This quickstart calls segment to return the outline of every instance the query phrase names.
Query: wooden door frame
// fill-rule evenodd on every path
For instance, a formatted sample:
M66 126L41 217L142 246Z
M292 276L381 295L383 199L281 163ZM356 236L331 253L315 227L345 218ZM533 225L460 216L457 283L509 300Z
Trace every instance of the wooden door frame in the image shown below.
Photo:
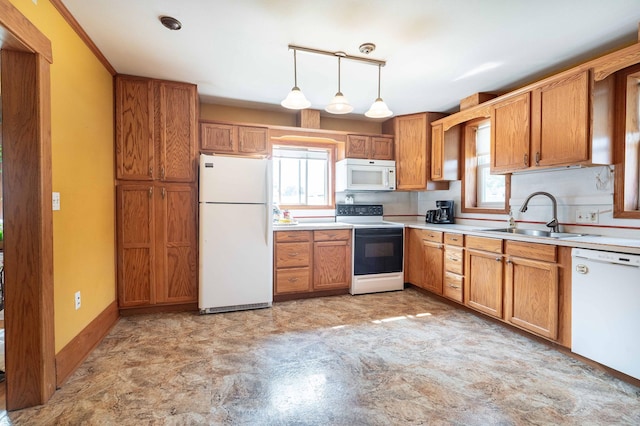
M0 0L0 45L2 57L3 156L5 164L3 168L5 238L4 253L6 291L5 304L5 321L7 410L14 410L45 403L56 390L53 279L53 240L52 207L50 68L52 61L51 42L7 0Z

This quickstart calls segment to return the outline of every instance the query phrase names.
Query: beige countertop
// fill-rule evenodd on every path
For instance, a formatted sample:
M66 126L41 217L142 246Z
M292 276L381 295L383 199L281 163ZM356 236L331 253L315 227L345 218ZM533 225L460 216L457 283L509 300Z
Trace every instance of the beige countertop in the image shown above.
M634 254L640 254L640 240L616 237L589 235L563 238L538 237L489 231L485 230L492 227L454 224L428 224L423 221L409 220L407 221L388 221L401 224L409 228L426 229L446 232L457 233L503 239L555 245ZM299 230L334 229L351 229L353 225L333 222L305 222L292 225L274 225L273 231Z
M474 226L453 224L446 225L430 224L420 221L396 221L396 223L401 223L410 228L425 229L447 232L458 233L511 240L549 244L572 247L618 252L633 254L640 254L640 240L616 237L612 237L595 235L587 235L563 238L537 237L531 236L488 231L491 227Z

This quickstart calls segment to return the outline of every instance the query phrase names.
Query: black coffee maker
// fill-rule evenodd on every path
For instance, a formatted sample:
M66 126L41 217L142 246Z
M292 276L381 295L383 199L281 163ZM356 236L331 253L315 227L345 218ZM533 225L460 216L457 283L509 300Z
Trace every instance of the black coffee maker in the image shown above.
M436 210L427 210L425 220L427 223L442 224L454 224L454 200L440 200L436 202Z

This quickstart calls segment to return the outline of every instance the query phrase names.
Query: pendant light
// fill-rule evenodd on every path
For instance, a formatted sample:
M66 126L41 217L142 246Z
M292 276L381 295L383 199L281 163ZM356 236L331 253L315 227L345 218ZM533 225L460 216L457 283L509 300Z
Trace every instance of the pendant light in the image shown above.
M305 109L311 106L311 102L307 100L305 96L302 92L297 86L297 78L296 49L293 49L294 53L294 86L285 99L281 103L282 106L289 109L293 109L298 110Z
M353 109L346 97L341 93L340 88L340 72L341 56L345 56L347 55L341 52L337 52L336 54L338 57L338 91L334 97L329 105L324 109L328 112L334 114L345 114L350 113Z
M371 118L383 118L391 116L393 114L380 96L381 65L378 63L378 96L370 108L366 113L365 111L365 116Z

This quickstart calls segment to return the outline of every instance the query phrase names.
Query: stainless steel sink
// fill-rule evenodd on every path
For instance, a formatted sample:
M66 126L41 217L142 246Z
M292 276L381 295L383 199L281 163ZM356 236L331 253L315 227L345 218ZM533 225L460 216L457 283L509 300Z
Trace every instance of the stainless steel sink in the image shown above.
M529 229L521 229L504 228L500 229L486 229L482 231L508 233L512 234L530 236L538 237L557 238L568 238L584 236L585 234L576 233L554 232L547 231L543 230Z

